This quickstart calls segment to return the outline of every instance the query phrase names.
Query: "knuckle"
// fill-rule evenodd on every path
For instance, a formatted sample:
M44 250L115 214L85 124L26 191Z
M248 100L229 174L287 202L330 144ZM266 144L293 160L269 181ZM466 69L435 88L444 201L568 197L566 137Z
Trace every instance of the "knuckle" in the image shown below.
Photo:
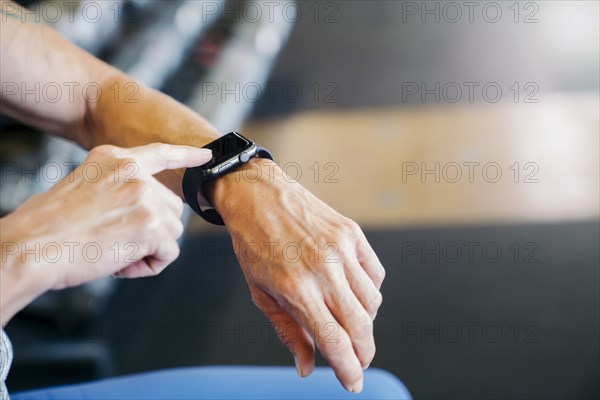
M120 170L129 172L130 173L126 175L134 175L133 172L138 170L137 160L133 158L129 157L124 157L126 158L118 158L116 162L117 166Z
M316 266L321 276L328 282L333 284L337 287L340 282L345 278L344 276L343 267L338 263L318 263ZM338 255L337 259L343 262L343 258Z
M176 231L176 238L178 238L183 234L184 230L184 226L181 220L177 219L175 223ZM176 247L179 249L179 246Z
M100 145L93 148L89 153L89 157L94 158L114 157L118 152L119 148L116 146L106 144L104 145Z
M377 291L375 296L374 297L371 301L369 305L369 306L373 312L375 312L379 309L382 304L383 300L383 297L380 291Z
M275 287L278 293L286 298L290 296L299 296L302 292L302 286L297 278L293 276L286 274L277 279L275 283Z
M353 220L349 218L345 218L345 225L350 234L355 237L359 237L362 236L362 230L358 223Z
M179 245L175 242L173 246L172 252L172 256L170 260L170 262L172 262L176 260L179 257L180 253L180 249Z
M113 156L114 160L111 164L110 167L113 172L112 176L113 175L116 179L125 180L129 182L133 182L132 175L132 171L135 171L137 168L135 164L136 160L132 158L120 158L116 156Z
M286 309L298 310L302 314L308 314L307 305L315 301L299 279L292 277L285 277L277 280L274 285L274 292L272 293L279 303Z
M146 206L138 207L137 213L137 217L140 224L146 229L151 229L155 228L159 226L159 219L155 212L150 208Z
M138 219L142 222L147 222L154 218L154 214L152 210L147 207L144 206L137 208L136 213Z
M374 358L376 353L376 349L374 341L370 341L370 342L364 356L363 356L361 360L360 360L362 365L365 366L371 363L371 362Z
M127 184L127 189L132 197L141 204L145 204L142 202L151 195L152 189L149 185L143 182L134 182Z
M373 339L372 346L372 350L369 360L369 365L370 363L375 357L377 349L376 348L375 342Z
M156 213L152 212L150 217L146 222L146 229L153 232L162 231L162 226L161 221L159 217Z
M384 280L386 276L386 272L384 268L382 267L381 267L377 269L376 274L377 274L378 284L381 285Z
M177 196L176 195L172 195L174 199L173 205L174 203L175 207L175 211L178 217L180 217L183 213L184 208L184 204L182 200Z
M357 335L360 337L367 337L372 334L373 330L373 321L367 314L363 312L364 315L360 317L359 318L356 325Z

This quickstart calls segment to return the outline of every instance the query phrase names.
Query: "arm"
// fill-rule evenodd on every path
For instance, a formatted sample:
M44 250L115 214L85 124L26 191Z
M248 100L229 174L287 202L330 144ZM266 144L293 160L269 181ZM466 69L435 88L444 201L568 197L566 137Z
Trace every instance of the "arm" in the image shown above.
M43 278L38 271L44 268L31 262L23 262L23 257L19 248L21 243L26 243L21 240L8 236L3 232L7 230L10 219L6 217L0 220L0 236L2 264L0 271L0 322L3 328L15 314L48 289L47 285Z
M167 96L140 83L74 45L48 26L38 24L22 23L16 15L21 15L19 11L13 11L16 4L3 0L2 5L0 45L0 64L2 88L0 112L39 128L75 141L88 150L100 144L111 144L123 147L129 147L157 142L203 146L221 135L204 119L186 107ZM164 172L157 178L182 198L181 181L183 170ZM39 95L25 93L23 89L34 91ZM40 94L45 87L49 91L44 95ZM57 87L61 91L59 96L55 96Z
M374 356L373 320L382 300L379 289L386 273L357 224L336 212L297 183L285 178L283 172L268 160L252 160L245 168L217 180L212 187L212 202L224 219L231 236L254 302L272 322L281 340L294 356L299 375L308 376L314 367L315 347L319 349L335 370L337 376L347 390L358 392L362 389L363 369L367 368ZM2 81L32 82L97 82L109 96L102 96L98 102L91 102L83 96L72 102L57 104L24 104L18 96L3 96L3 111L32 124L73 139L88 148L104 143L127 147L152 142L159 142L200 146L220 135L203 119L165 95L137 83L131 78L99 61L67 42L48 28L26 26L10 21L2 24ZM139 86L136 103L125 103L124 96L115 99L109 88L116 84L124 89L129 82ZM157 178L181 197L182 169L163 173ZM15 48L37 48L26 53L30 62L19 61ZM257 244L262 247L259 257L249 257L243 250ZM298 251L299 258L290 259L282 248L293 244ZM261 174L257 178L241 176L244 172ZM323 259L325 254L330 255L332 248L334 258ZM298 332L294 337L287 336L291 332ZM10 62L20 67L11 67Z

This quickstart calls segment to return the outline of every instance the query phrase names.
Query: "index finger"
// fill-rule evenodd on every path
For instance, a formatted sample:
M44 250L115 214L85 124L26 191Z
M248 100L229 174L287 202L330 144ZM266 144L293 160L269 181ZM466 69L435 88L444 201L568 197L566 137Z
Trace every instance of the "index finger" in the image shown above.
M208 149L182 145L174 145L162 143L155 143L147 145L129 148L118 148L118 155L121 157L132 158L138 162L140 167L152 175L156 174L164 170L194 167L202 165L209 161L212 157L212 152Z

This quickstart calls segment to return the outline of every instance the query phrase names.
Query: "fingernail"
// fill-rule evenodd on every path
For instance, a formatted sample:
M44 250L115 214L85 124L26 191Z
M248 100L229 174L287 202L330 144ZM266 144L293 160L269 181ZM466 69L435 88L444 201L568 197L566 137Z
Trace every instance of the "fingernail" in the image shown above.
M297 371L299 377L302 378L304 377L302 368L296 356L296 355L293 356L294 360L294 361Z
M346 389L350 392L355 393L357 394L361 392L363 388L363 380L362 378L356 382L352 385L351 385Z
M367 364L367 365L363 367L363 371L367 370L369 368L370 364L371 363Z

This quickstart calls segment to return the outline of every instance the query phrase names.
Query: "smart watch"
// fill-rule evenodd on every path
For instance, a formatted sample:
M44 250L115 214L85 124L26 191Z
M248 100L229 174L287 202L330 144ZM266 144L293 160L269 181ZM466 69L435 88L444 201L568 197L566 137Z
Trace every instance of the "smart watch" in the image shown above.
M213 208L202 209L199 203L199 197L209 201L206 192L206 183L231 172L241 165L245 164L251 159L256 157L261 158L274 159L269 151L259 146L236 132L231 132L202 147L212 150L212 159L207 163L201 166L192 168L187 168L183 177L182 186L185 199L192 209L204 219L209 222L216 225L225 225L223 220L219 213Z

